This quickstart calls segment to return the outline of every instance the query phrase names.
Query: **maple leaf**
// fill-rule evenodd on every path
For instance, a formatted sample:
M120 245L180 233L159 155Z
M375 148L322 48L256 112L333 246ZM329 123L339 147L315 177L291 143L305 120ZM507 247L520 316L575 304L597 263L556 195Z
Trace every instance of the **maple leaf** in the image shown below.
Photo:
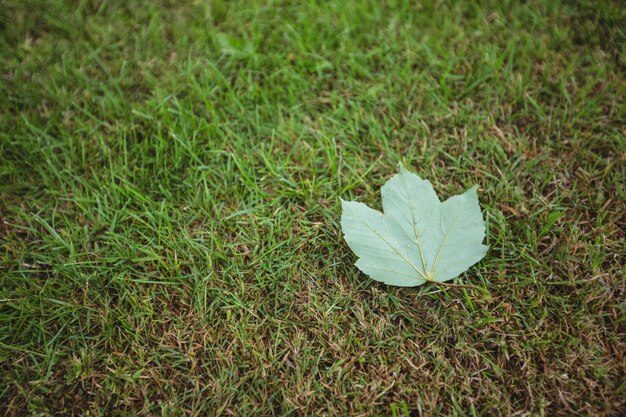
M460 195L454 196L442 203L429 182L401 167L400 172L391 178L381 189L384 214L362 203L342 201L341 225L347 244L358 257L357 267L373 279L390 285L403 286L417 286L427 282L443 282L455 278L484 257L488 247L482 244L485 234L485 225L478 202L477 185Z

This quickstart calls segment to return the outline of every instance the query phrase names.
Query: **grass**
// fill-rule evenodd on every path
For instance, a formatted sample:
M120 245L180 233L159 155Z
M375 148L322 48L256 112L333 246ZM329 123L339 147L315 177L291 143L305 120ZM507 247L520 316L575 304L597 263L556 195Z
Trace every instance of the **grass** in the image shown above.
M626 202L626 10L618 1L356 2L212 1L64 1L4 0L0 16L0 415L297 415L616 416L626 414L625 230ZM476 184L488 227L489 254L456 282L482 286L492 293L435 287L393 288L371 281L358 271L339 229L340 197L380 207L380 188L401 162L429 180L444 199Z

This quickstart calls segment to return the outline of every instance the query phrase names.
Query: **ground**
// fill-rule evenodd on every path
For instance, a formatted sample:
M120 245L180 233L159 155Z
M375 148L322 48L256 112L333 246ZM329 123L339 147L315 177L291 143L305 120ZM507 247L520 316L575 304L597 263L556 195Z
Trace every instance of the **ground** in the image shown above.
M230 415L617 416L626 414L625 230L626 226L626 8L618 1L281 1L68 1L3 0L0 17L0 415L82 415ZM380 186L396 172L400 163L430 181L443 199L476 185L487 225L488 255L454 282L482 287L487 291L426 285L414 288L388 287L362 275L340 231L341 198L380 208Z

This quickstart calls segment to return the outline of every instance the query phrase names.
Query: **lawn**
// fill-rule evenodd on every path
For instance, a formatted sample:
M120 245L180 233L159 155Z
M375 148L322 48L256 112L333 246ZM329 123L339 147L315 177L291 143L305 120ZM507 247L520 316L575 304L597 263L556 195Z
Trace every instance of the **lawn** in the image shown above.
M608 416L626 415L626 244L626 9L620 1L348 1L2 0L0 18L0 415L171 416L183 415ZM401 164L429 180L443 199L477 185L490 248L485 258L453 282L484 289L427 285L413 288L391 287L371 280L357 269L340 230L341 199L360 201L380 210L380 189Z

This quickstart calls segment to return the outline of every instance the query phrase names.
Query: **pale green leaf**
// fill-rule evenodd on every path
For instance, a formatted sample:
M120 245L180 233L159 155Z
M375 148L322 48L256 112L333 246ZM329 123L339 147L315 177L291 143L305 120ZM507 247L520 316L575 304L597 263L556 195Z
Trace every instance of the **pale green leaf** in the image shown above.
M455 278L484 257L488 247L482 244L485 234L485 225L478 202L476 186L462 194L450 198L442 203L438 198L431 184L402 168L400 173L391 178L381 189L384 214L361 203L342 201L342 213L341 224L345 239L349 246L358 257L356 266L373 279L387 284L401 286L416 286L428 281L446 281Z

